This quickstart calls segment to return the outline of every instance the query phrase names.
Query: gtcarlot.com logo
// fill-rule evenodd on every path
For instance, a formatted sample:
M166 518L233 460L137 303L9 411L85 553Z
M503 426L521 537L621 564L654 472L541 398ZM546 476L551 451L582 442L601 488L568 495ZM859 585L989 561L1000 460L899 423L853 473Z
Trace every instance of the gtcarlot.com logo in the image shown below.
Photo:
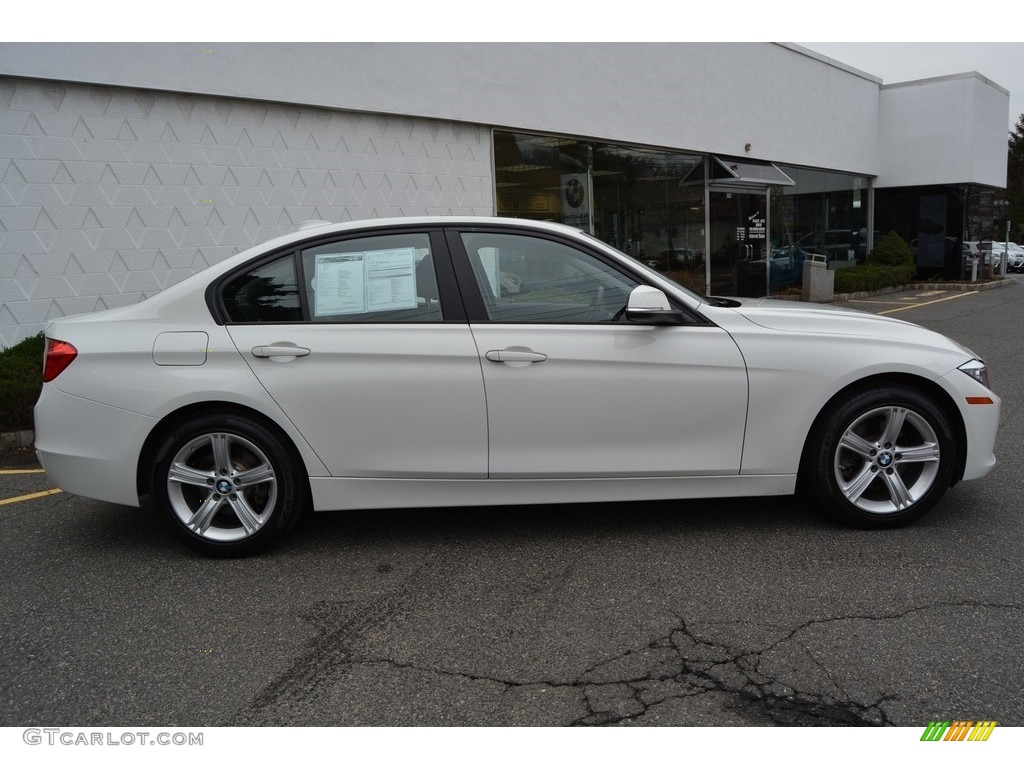
M72 729L52 728L28 728L23 731L23 740L27 745L72 746L203 746L203 733L134 731L81 731Z
M987 741L997 725L997 721L931 721L921 736L921 741Z

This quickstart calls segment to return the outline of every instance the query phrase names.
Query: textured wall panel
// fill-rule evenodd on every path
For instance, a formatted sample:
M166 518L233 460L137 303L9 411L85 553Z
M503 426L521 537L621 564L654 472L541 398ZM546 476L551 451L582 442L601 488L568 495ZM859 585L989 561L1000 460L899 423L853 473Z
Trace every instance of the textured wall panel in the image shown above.
M0 346L8 346L42 329L44 322L55 317L134 303L229 255L291 230L304 219L345 221L393 216L494 214L490 133L486 127L404 117L358 114L213 97L0 78Z

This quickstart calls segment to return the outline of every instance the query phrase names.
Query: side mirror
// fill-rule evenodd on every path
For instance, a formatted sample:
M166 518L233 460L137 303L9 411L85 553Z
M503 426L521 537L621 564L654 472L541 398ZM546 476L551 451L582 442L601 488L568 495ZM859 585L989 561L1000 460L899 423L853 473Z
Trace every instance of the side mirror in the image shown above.
M672 308L667 297L663 291L651 286L638 286L631 291L629 296L626 311L626 318L630 321L645 324L672 324L680 322L684 317L678 310Z

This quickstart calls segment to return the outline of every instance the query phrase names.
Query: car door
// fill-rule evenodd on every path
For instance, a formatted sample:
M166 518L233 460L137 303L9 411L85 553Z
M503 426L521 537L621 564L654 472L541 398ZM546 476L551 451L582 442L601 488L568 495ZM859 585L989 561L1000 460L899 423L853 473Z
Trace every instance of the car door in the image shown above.
M487 471L486 415L480 363L455 284L444 240L440 232L405 230L367 233L320 242L277 256L229 279L220 292L229 332L238 350L272 398L279 404L335 477L483 478Z
M739 473L747 406L747 376L738 347L726 332L693 314L691 323L668 326L634 324L624 319L624 307L639 279L609 257L553 235L473 228L450 232L448 239L463 290L486 385L490 478L541 478L722 475Z

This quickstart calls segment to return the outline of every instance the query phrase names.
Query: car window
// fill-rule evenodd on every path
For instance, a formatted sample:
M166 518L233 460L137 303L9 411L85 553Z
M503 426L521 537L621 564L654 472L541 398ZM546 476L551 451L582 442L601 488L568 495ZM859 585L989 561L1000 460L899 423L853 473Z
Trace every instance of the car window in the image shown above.
M489 320L497 322L540 323L599 323L620 320L630 292L639 283L591 254L555 241L533 236L499 233L464 232L461 236L483 299Z
M222 294L223 303L230 322L300 322L302 317L294 257L290 254L234 278L225 287Z
M345 240L304 250L301 255L303 276L308 292L308 302L311 319L316 322L441 322L443 318L429 234L394 234Z

